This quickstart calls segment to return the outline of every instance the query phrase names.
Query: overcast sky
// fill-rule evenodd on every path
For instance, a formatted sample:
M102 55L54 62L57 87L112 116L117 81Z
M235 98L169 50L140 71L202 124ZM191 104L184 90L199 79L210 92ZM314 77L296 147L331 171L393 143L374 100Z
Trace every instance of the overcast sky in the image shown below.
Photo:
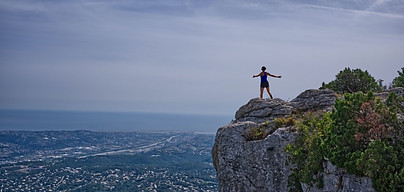
M282 75L281 79L269 78L272 95L290 101L304 90L320 87L322 82L328 82L335 79L335 75L346 67L366 69L375 79L383 79L386 84L390 83L404 64L404 0L342 0L332 1L310 0L197 0L120 0L116 1L102 0L30 1L0 0L0 109L33 109L154 112L198 114L216 114L233 115L238 108L253 98L259 96L259 79L251 77L259 73L261 66L265 65L271 74Z

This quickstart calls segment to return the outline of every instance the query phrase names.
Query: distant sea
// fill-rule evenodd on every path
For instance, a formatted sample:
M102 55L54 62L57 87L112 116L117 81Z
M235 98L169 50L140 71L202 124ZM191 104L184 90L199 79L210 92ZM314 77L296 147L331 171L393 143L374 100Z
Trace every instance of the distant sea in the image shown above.
M68 131L80 130L99 131L122 131L126 132L130 131L151 132L169 131L190 132L198 132L210 134L216 133L217 129L227 124L232 120L231 116L190 115L147 113L107 112L87 112L65 111L21 110L0 110L0 130L23 131L41 131L50 130L59 131L63 130Z

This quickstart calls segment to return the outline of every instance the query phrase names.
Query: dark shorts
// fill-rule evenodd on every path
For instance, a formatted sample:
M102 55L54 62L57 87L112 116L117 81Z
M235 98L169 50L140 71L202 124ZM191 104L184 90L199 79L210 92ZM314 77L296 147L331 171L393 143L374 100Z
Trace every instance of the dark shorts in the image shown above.
M269 82L267 81L263 81L265 82L261 82L260 87L263 88L269 87Z

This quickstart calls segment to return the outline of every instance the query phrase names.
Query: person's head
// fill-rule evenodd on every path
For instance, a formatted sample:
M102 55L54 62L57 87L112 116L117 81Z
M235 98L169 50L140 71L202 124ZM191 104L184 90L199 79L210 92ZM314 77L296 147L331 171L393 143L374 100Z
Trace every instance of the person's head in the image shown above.
M266 69L266 67L264 66L260 69L264 72Z

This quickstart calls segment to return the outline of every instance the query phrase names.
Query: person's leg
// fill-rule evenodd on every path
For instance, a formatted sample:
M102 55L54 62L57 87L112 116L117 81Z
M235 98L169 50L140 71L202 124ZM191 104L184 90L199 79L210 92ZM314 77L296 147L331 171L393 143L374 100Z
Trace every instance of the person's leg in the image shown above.
M273 99L272 95L269 90L269 87L266 87L266 89L271 99Z
M262 86L260 89L260 97L262 100L263 96L263 92L264 88Z

